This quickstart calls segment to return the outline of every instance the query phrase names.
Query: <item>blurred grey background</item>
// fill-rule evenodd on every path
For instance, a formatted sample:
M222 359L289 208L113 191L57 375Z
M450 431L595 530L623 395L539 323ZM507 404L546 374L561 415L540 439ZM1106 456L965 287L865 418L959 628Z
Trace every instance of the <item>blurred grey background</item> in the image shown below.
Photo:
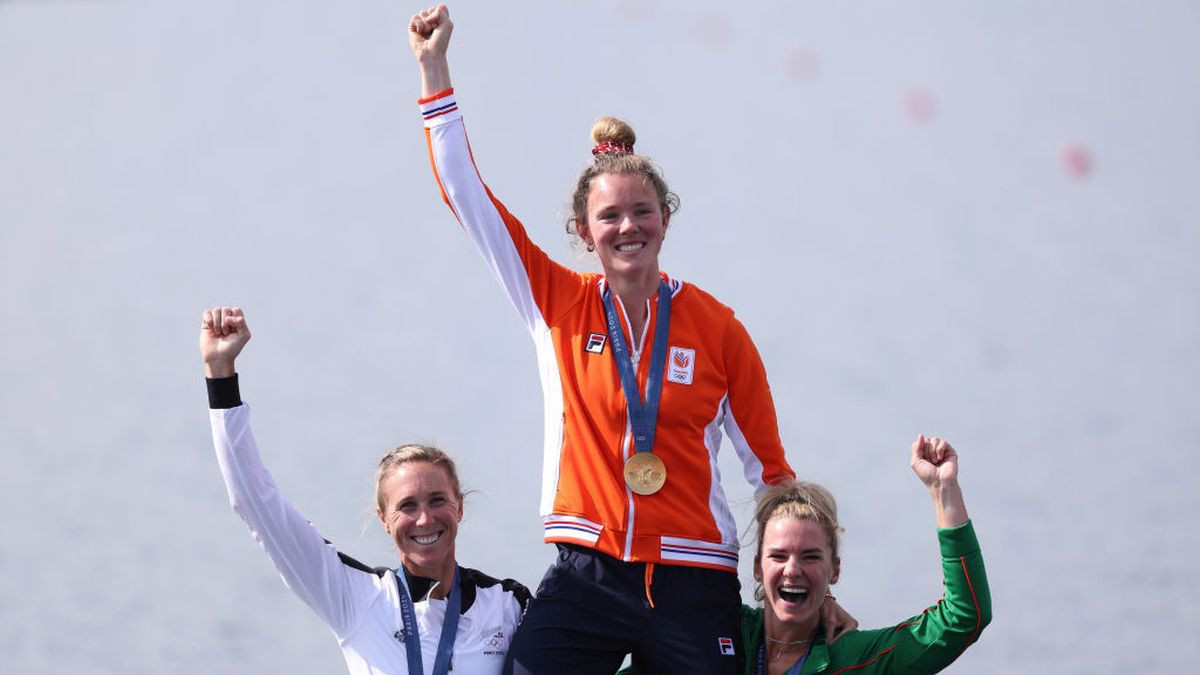
M592 119L613 113L629 120L683 202L663 251L663 268L734 306L763 352L792 465L840 496L847 533L839 599L867 627L914 615L941 595L932 507L906 463L917 431L947 436L962 452L962 480L989 566L996 620L951 673L1185 672L1200 658L1197 509L1200 252L1200 4L1185 1L831 2L732 3L601 0L490 2L452 3L454 81L483 177L555 258L586 269L561 228L565 201L576 172L587 162ZM397 563L371 512L371 473L378 456L401 440L437 441L457 456L470 496L458 546L462 563L535 586L552 557L537 516L541 414L533 348L511 309L441 201L428 168L405 25L420 6L380 2L0 0L0 305L7 319L0 361L0 669L7 673L344 673L329 631L285 589L228 505L211 450L197 337L200 310L219 303L244 306L255 337L238 365L265 458L288 497L343 551L375 565ZM732 462L725 481L742 522L749 522L749 496Z

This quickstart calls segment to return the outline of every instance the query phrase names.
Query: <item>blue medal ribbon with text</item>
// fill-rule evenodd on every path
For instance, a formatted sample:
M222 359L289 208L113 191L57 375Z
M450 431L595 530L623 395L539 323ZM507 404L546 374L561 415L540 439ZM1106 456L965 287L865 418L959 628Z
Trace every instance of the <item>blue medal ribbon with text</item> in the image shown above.
M450 669L454 643L461 610L461 590L458 566L456 564L452 585L446 601L446 608L433 669L433 675L446 675ZM403 570L397 570L397 583L404 627L404 641L407 657L409 674L423 675L423 661L418 627L413 603L406 585L400 578Z
M611 286L606 289L602 297L606 315L608 333L630 416L630 423L637 452L652 452L667 349L671 302L671 289L665 280L660 279L658 298L658 315L651 356L646 395L644 404L638 391L636 375L612 296Z

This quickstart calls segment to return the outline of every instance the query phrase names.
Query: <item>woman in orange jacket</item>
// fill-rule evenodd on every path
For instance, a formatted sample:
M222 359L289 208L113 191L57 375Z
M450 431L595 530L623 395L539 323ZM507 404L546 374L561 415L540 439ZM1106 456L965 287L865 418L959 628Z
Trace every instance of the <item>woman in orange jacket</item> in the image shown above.
M453 27L444 4L413 16L408 34L422 80L421 108L434 172L443 197L507 293L536 344L545 408L541 510L546 542L559 546L559 560L547 573L509 652L512 673L613 672L628 652L645 672L734 673L738 639L737 527L719 480L717 457L723 427L756 494L795 475L785 459L764 366L746 330L730 310L705 291L660 271L658 255L678 204L654 164L632 150L636 138L627 123L603 118L593 131L592 160L577 180L568 227L599 259L604 275L578 273L553 261L529 239L523 226L483 184L471 153L445 56Z

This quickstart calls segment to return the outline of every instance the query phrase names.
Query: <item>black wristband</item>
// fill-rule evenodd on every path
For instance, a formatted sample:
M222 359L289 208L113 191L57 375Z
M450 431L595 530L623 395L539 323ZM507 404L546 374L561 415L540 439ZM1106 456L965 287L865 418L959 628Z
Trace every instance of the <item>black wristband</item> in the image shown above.
M238 375L235 373L229 377L219 378L206 378L206 382L210 409L227 409L242 405L238 383Z

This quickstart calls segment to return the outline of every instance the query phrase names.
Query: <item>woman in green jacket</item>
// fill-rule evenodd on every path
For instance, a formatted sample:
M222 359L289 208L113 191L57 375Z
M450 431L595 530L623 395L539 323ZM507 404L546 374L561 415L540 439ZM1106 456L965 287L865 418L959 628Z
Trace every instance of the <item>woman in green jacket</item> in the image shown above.
M828 644L820 627L820 609L828 595L828 587L838 580L840 565L836 505L831 493L817 484L797 482L774 488L760 498L756 511L758 547L755 559L756 599L763 603L763 608L742 607L743 675L904 673L909 674L936 673L954 661L978 636L991 619L990 597L982 558L957 479L958 454L946 441L921 435L912 445L912 469L929 490L935 506L946 593L941 600L918 615L888 628L850 631Z

